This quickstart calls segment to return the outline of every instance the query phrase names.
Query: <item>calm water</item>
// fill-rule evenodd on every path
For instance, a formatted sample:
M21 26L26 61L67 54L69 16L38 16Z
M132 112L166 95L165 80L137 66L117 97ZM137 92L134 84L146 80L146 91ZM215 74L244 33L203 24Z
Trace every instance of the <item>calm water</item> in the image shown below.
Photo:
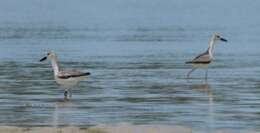
M28 2L15 0L6 2L0 1L0 47L0 125L33 126L51 126L68 125L85 126L101 124L126 122L136 124L153 124L184 125L200 130L214 129L253 130L260 130L260 56L259 47L260 20L258 16L260 2L255 0L245 2L233 0L228 2L223 0L215 1L200 0L196 1L165 0L165 2L145 0L141 2L132 0L124 1L115 0L110 3L102 3L105 1L81 1L61 3L57 0L36 1L32 0ZM61 68L74 68L91 72L91 76L74 88L72 101L63 103L63 89L58 86L53 79L53 74L49 62L41 63L37 61L49 50L55 50L59 56ZM204 71L200 70L192 73L192 79L188 80L185 77L191 66L184 63L206 49L208 40L213 32L218 32L228 39L229 43L219 43L215 49L215 60L210 66L208 82L204 81Z

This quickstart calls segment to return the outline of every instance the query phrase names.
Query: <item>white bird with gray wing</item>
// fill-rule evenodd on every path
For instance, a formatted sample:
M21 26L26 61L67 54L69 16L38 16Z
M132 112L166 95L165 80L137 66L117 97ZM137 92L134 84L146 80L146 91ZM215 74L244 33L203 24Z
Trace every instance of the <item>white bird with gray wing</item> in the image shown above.
M57 55L53 52L52 51L48 53L47 56L44 57L40 60L41 62L47 59L49 59L51 60L52 68L53 68L55 81L65 89L64 94L64 99L68 99L67 98L69 92L70 99L72 95L71 89L81 81L87 76L91 74L88 72L82 72L75 70L67 71L69 70L65 71L60 70L58 63L58 59Z
M205 78L207 81L208 73L208 65L212 62L213 58L213 51L215 43L215 42L220 41L227 42L227 40L221 37L219 34L215 33L214 33L209 42L209 46L206 52L205 52L201 54L196 57L191 61L186 62L186 64L192 64L192 70L188 72L187 77L188 79L190 75L190 74L198 68L205 68L206 70Z

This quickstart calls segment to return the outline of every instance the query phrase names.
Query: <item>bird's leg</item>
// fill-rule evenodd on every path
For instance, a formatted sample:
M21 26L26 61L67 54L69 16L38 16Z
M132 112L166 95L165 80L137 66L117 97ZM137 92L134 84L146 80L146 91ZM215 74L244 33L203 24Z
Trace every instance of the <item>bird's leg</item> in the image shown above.
M196 70L196 68L192 68L192 70L188 72L187 77L188 78L189 78L191 73Z
M73 97L72 96L72 92L71 89L67 90L69 91L69 98Z
M208 76L208 69L207 67L205 74L205 79L207 82Z
M64 92L64 99L67 100L68 91L67 88Z

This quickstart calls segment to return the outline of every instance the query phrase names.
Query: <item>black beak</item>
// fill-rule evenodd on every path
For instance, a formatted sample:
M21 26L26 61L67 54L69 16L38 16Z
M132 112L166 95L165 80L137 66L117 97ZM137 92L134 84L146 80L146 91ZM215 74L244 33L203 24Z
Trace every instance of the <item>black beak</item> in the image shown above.
M41 60L40 58L40 62L41 62L47 59L46 55L45 58L44 56Z
M221 41L226 42L229 40L223 39L225 38L220 38Z

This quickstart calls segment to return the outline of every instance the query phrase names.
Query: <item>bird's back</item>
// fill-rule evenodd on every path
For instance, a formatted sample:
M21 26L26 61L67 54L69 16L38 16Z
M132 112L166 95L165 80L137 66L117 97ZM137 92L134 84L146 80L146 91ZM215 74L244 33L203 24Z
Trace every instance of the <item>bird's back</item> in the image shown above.
M201 54L196 57L191 61L186 62L186 64L192 64L190 63L199 64L207 64L211 62L212 60L209 54L209 51L207 51Z
M88 72L82 72L75 70L68 70L64 71L60 71L57 76L59 78L64 79L75 78L82 77L90 75L90 73Z

